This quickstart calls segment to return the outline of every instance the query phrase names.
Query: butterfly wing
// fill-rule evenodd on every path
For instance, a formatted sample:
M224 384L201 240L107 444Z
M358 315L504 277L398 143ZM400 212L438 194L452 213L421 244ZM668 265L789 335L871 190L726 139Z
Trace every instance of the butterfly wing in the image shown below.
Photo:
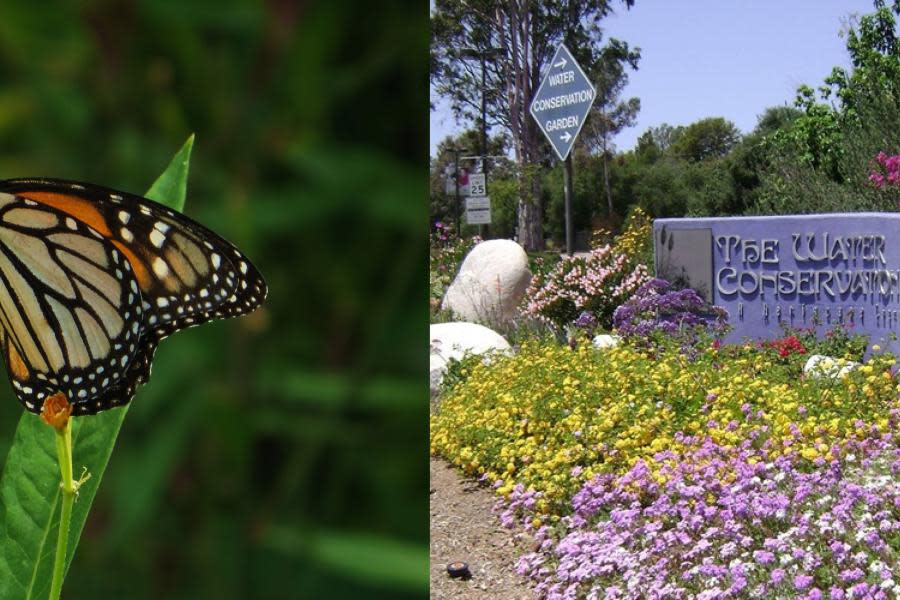
M40 386L24 383L17 374L45 364L48 358L36 355L24 334L0 319L4 333L3 352L17 394L28 409L39 413L43 398L61 390L75 406L74 414L87 414L129 402L137 385L148 379L151 360L159 341L175 331L211 320L248 313L258 307L266 296L266 285L257 269L236 247L202 225L159 204L134 195L85 184L55 180L27 179L0 181L0 200L8 203L0 208L0 273L4 272L3 255L18 255L25 246L40 255L29 262L20 259L12 267L27 280L23 290L13 290L6 301L0 287L0 309L7 302L10 314L31 318L21 305L20 292L38 297L38 302L30 305L35 319L61 311L58 304L74 318L48 319L45 338L60 338L79 350L78 342L92 344L88 369L118 360L118 368L102 367L111 376L105 387L64 388L65 377L72 381L79 377L85 353L65 354L61 367ZM98 281L122 273L120 301L102 315L113 321L122 319L131 336L128 340L109 339L108 350L90 324L79 325L82 312L106 306L94 295L69 297L52 287L68 289L58 270L74 279L73 267L88 268L71 258L58 258L71 253L90 263L86 253L101 262L92 262ZM26 239L6 241L17 228L26 229ZM32 211L12 218L17 223L10 223L4 215L14 209ZM40 299L40 294L48 295L48 286L56 302ZM124 363L116 352L128 353Z
M146 326L159 328L162 335L209 320L240 315L254 311L266 297L267 289L262 276L249 260L233 244L191 219L151 200L98 186L50 179L20 179L0 182L0 192L12 193L59 209L97 230L126 255L135 273L147 313Z
M118 384L139 352L143 312L140 292L130 264L122 253L90 227L66 217L65 213L26 199L0 193L0 321L2 352L18 398L30 411L39 412L46 397L62 391L75 406L94 405Z

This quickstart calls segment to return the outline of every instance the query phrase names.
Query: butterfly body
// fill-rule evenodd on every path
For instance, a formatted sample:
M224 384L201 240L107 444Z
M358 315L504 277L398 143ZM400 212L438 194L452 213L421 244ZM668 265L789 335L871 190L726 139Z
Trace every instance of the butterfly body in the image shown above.
M260 273L234 245L192 220L148 199L92 185L49 179L0 180L0 346L16 395L28 410L39 414L46 398L62 392L73 406L74 415L91 414L130 402L137 387L148 379L152 358L159 341L176 331L212 320L249 313L263 302L268 291Z

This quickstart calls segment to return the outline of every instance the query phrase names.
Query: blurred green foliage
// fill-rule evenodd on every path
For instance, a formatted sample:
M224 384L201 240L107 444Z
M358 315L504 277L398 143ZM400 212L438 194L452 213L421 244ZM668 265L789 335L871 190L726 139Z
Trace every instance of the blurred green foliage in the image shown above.
M191 131L197 133L185 212L233 241L251 257L267 278L271 292L265 307L253 315L180 333L160 346L150 383L139 392L123 427L64 588L66 598L422 598L427 592L426 401L422 336L427 317L425 183L419 160L425 156L424 120L428 14L390 1L370 11L351 3L229 0L95 0L59 2L52 9L23 1L0 3L0 177L49 176L88 181L138 193L147 188ZM21 409L4 383L0 400L0 449L5 453Z

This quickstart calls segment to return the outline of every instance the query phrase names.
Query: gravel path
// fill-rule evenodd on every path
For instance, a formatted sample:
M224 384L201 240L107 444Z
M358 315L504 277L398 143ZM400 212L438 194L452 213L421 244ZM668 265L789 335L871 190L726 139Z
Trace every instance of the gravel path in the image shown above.
M527 538L517 542L512 532L502 527L497 516L491 511L497 499L489 490L471 479L465 479L444 461L431 457L430 462L430 598L441 600L537 600L537 596L527 586L525 580L516 573L514 568L516 557L527 549L530 542ZM467 562L472 576L469 580L451 579L446 572L446 564L458 561Z

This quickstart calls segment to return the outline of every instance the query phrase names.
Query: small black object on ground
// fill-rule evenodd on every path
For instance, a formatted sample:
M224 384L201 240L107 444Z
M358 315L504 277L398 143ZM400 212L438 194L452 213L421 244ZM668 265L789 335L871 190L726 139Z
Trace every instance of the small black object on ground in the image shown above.
M468 566L465 562L455 562L447 564L447 571L451 578L467 579L471 578L471 573Z

